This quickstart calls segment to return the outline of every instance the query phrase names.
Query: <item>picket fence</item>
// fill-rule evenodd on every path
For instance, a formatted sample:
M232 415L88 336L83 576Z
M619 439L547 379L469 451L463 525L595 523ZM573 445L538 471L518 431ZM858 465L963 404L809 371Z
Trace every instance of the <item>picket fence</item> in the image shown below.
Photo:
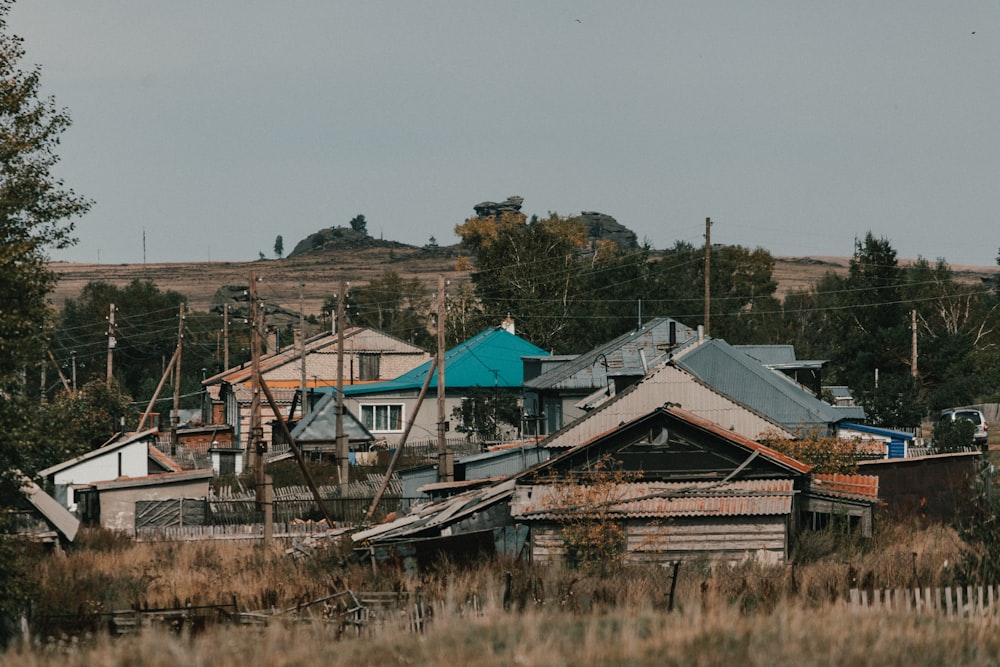
M898 612L922 614L941 614L951 618L976 618L1000 621L1000 586L985 586L891 589L880 590L851 589L849 593L848 605L851 610L858 613Z

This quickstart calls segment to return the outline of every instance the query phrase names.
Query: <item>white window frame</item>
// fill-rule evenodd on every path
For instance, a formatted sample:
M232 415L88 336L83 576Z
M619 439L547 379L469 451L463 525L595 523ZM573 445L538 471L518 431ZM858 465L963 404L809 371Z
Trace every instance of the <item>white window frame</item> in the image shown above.
M405 418L405 404L400 402L396 403L387 403L365 403L360 405L359 412L362 424L372 433L399 433L404 430ZM395 428L391 427L391 419L394 408L398 409L398 427ZM379 428L380 421L379 416L379 412L384 412L384 416L386 428Z

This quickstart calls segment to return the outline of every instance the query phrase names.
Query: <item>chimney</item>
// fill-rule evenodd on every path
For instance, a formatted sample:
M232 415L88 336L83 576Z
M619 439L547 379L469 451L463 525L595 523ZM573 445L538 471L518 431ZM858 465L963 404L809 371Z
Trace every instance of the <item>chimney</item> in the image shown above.
M513 335L515 335L515 326L514 319L508 314L506 318L501 322L501 328Z

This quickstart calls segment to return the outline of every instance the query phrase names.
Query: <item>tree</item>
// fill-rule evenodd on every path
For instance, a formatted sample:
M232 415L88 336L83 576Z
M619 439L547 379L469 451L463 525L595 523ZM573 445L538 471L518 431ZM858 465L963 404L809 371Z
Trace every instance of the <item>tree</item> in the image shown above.
M352 324L380 330L426 348L432 344L432 338L427 328L430 309L430 297L427 289L418 278L406 279L394 271L389 270L365 285L351 290L345 302L348 317ZM324 312L336 311L338 299L331 297L326 300L323 306Z
M0 1L0 398L0 507L8 508L19 500L20 484L12 472L24 464L24 451L35 447L45 439L34 418L34 405L22 392L20 370L43 363L51 314L46 299L57 278L47 265L47 251L66 247L74 243L72 219L85 214L92 203L71 190L51 173L58 160L55 150L61 135L70 125L69 113L57 107L52 97L41 97L40 68L22 69L20 64L24 51L21 40L8 32L7 18L12 2ZM20 548L4 535L0 537L0 626L24 608L31 563L20 556ZM9 528L7 511L0 513L0 533Z
M277 257L280 258L283 256L284 250L283 238L280 234L276 236L274 244L274 252Z
M749 249L739 245L731 246L721 245L712 247L710 259L710 335L735 343L768 342L774 335L772 330L780 320L780 310L773 296L777 287L773 277L774 261L769 252L761 248ZM666 251L652 269L647 307L650 313L673 317L687 323L704 322L705 284L705 250L683 241L679 241Z
M161 291L152 281L136 279L123 288L101 281L93 281L84 286L79 297L66 301L53 342L54 355L65 362L73 352L78 364L84 364L78 370L81 385L93 377L103 377L106 367L103 362L106 357L109 305L114 303L119 314L116 320L115 376L121 379L124 391L141 400L149 398L162 374L164 365L172 356L177 344L179 306L187 297L175 291ZM182 363L190 369L192 358Z
M506 211L495 216L475 217L456 227L456 232L462 239L462 244L476 256L476 263L472 278L487 315L497 322L510 313L517 321L519 333L542 348L582 352L587 342L573 339L570 333L574 317L584 308L580 301L584 294L578 280L582 270L579 254L586 249L586 229L580 218L563 218L554 213L544 220L533 217L530 222L519 212Z
M521 414L518 396L507 389L480 387L469 388L466 397L462 399L461 403L453 408L452 416L458 422L457 431L477 436L482 441L493 441L502 439L506 433L516 431L520 426Z
M367 235L367 223L364 214L358 214L349 223L352 230L361 234Z
M92 203L68 188L50 172L59 160L54 151L61 135L70 125L69 113L56 107L54 99L40 97L40 69L22 70L19 65L24 53L21 40L7 32L6 17L12 3L0 1L0 305L0 381L6 391L14 374L24 363L40 361L50 312L46 299L57 278L47 267L47 250L64 248L74 243L72 219L87 213Z

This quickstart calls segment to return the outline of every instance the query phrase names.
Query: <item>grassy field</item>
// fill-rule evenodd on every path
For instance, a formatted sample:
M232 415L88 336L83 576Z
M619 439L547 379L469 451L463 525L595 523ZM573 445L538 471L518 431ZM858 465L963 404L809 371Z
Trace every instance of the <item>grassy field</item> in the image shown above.
M942 525L882 525L877 539L867 543L833 533L813 534L796 545L794 565L766 566L752 562L728 566L689 561L680 567L672 612L670 571L660 569L628 569L605 574L490 559L468 568L444 560L417 578L407 578L397 566L341 565L344 553L333 548L301 561L247 542L137 544L104 532L87 532L72 552L41 557L35 570L40 587L32 607L32 638L0 655L2 665L304 665L308 664L407 665L683 665L883 664L890 665L988 664L1000 662L1000 636L984 620L949 620L942 616L850 612L845 602L850 589L951 585L963 548L955 533ZM412 617L400 610L356 629L317 605L310 623L292 622L298 614L274 613L343 591L420 591L426 621L420 633L412 630ZM156 622L136 636L112 637L106 633L108 613L132 607L163 608L186 605L236 605L244 612L267 614L271 622L265 626L242 627L219 623L201 629Z

